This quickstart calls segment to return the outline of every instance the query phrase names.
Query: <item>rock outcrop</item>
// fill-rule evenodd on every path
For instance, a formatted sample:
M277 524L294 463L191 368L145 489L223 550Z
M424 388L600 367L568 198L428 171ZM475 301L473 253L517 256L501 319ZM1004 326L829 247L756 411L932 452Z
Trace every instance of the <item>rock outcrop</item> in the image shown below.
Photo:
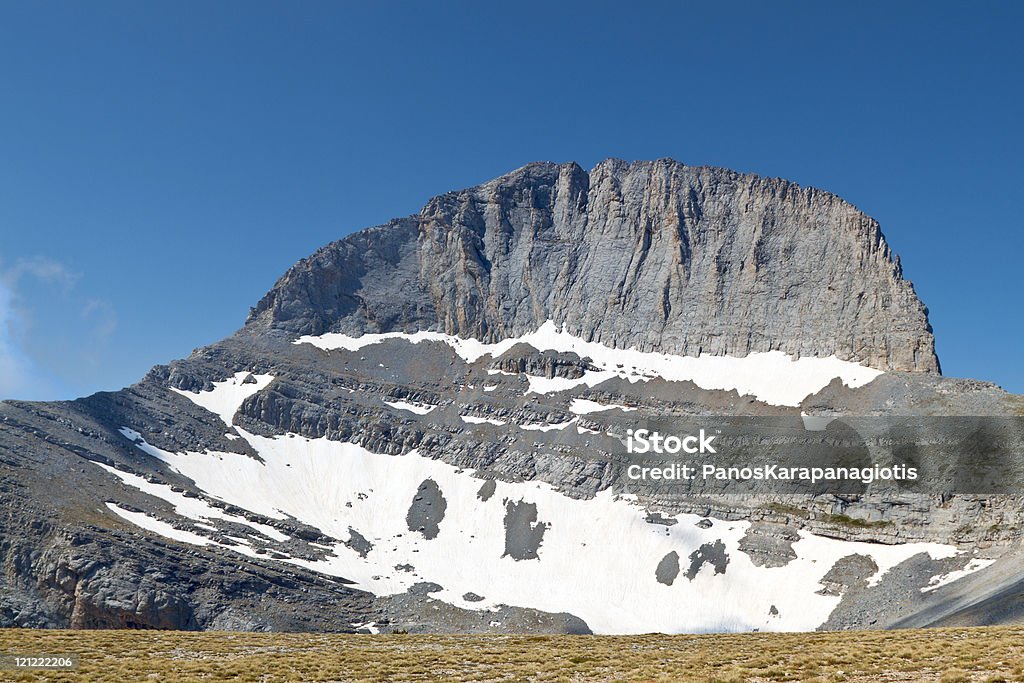
M575 164L534 163L480 186L432 198L418 215L357 233L330 245L291 268L252 311L249 325L268 325L294 334L349 333L431 330L489 341L523 335L550 319L577 336L611 346L689 355L744 355L777 349L796 356L835 356L885 370L940 371L927 314L875 221L833 194L784 181L709 167L690 167L671 160L631 163L607 159L588 173Z

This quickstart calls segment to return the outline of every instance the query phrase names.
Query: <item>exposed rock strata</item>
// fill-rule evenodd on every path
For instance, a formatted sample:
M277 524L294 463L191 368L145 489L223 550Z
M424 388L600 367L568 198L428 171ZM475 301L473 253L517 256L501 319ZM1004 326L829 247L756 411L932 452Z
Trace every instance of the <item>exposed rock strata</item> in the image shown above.
M588 173L575 164L534 163L480 186L434 198L417 215L353 235L322 249L290 270L254 309L249 321L303 334L432 330L489 341L531 333L549 318L580 337L614 346L683 354L743 355L777 349L796 356L837 356L884 370L939 371L926 308L920 302L874 220L832 194L783 181L708 167L689 167L671 160L631 163L607 159Z

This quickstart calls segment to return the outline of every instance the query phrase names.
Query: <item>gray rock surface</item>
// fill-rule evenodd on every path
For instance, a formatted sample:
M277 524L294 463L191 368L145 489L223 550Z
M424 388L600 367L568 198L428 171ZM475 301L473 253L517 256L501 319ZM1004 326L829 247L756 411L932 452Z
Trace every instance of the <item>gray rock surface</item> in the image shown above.
M679 557L678 552L672 551L664 556L659 562L655 570L655 576L657 581L665 585L672 585L680 572Z
M702 545L689 556L690 563L685 575L691 582L706 564L711 566L715 574L725 574L730 560L724 545L720 540L713 543L707 543Z
M430 539L436 538L439 532L439 525L443 521L447 503L436 482L428 478L421 484L416 493L406 515L407 526L410 531L421 533L425 538Z
M532 332L549 318L576 335L611 346L687 354L740 355L777 349L799 356L837 356L883 369L939 371L927 314L874 220L832 194L783 181L708 167L690 167L668 159L630 164L610 158L588 173L575 164L535 163L477 187L432 198L418 215L358 233L324 248L291 269L253 310L249 325L267 325L294 333L415 331L433 330L490 341Z
M517 561L528 560L540 560L538 553L548 524L538 520L537 506L533 503L518 501L507 501L505 506L506 512L504 520L505 534L505 554Z
M753 523L739 543L739 549L748 555L755 566L779 567L784 566L797 557L796 552L792 549L792 544L800 539L796 530L789 526L758 523Z

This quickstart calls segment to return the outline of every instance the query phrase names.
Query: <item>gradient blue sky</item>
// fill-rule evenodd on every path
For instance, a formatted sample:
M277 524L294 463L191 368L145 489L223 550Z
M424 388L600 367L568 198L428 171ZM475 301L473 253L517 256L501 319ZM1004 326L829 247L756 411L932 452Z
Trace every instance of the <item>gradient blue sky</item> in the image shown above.
M248 310L289 265L324 244L363 227L415 212L432 195L481 182L533 160L577 161L587 168L609 155L632 160L666 157L786 178L835 192L876 217L929 308L945 373L985 379L1024 393L1020 340L1024 113L1021 3L763 2L635 3L54 2L2 2L0 10L0 398L65 398L130 384L157 363L180 357L239 328Z

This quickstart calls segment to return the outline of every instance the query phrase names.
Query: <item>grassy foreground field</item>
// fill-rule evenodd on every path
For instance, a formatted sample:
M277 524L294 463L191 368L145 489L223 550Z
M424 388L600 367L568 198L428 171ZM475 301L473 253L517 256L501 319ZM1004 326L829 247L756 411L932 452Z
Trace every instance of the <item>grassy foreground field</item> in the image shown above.
M257 681L261 682L392 681L819 681L883 682L930 681L945 683L1024 680L1024 627L1000 627L878 632L607 637L577 636L463 636L278 634L129 631L68 631L0 630L0 655L79 655L80 669L65 672L0 670L0 681L96 681L118 683L133 681Z

